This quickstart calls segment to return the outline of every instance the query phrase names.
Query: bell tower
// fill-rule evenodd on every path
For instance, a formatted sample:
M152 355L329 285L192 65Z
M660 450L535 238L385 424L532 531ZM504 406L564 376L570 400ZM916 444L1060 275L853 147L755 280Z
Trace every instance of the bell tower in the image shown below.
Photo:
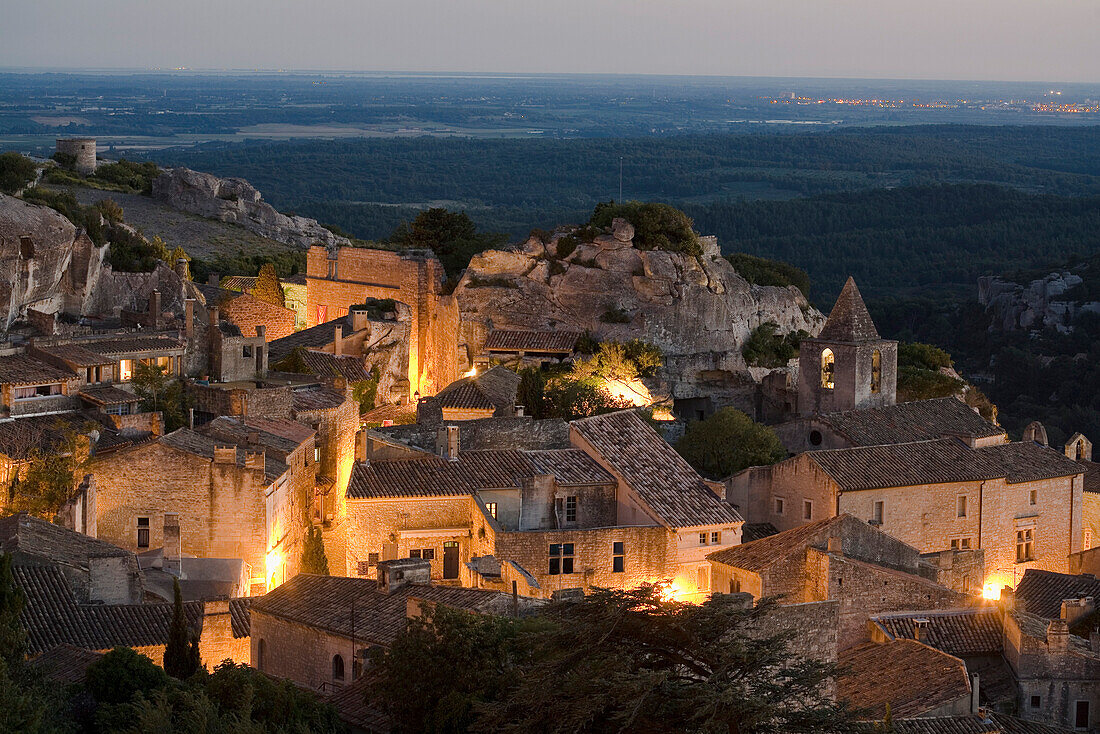
M802 340L800 348L798 409L801 416L891 405L896 404L897 355L897 341L882 339L877 331L854 280L849 276L820 334L816 337Z

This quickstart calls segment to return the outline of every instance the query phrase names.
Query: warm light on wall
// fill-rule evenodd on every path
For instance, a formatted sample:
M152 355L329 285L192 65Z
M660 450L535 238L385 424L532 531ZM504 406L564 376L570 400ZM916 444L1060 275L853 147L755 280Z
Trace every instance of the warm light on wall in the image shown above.
M476 366L470 368L467 372L465 372L463 376L468 378L471 377L476 377L478 373Z
M267 553L265 560L266 570L266 582L269 591L274 587L274 577L281 567L283 563L283 556L277 551L273 550Z
M983 588L982 595L984 599L991 600L999 600L1001 592L1001 585L993 582L988 582Z

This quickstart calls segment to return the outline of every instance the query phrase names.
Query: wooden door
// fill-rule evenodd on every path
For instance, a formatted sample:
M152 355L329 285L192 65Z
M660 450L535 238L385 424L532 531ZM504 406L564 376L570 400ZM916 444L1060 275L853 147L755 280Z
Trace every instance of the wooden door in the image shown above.
M443 544L444 548L443 567L443 579L457 579L459 576L459 543L452 541L448 541Z

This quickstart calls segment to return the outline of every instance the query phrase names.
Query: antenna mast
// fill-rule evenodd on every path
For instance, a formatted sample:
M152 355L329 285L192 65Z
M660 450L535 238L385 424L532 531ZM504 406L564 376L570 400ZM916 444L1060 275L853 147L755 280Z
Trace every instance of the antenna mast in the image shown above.
M619 194L618 203L622 204L622 188L623 166L623 158L624 157L620 156L619 179Z

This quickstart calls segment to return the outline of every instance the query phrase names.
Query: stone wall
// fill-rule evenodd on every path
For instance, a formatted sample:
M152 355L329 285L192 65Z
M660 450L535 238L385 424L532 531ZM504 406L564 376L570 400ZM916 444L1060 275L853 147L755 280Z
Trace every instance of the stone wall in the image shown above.
M336 688L352 682L354 648L350 639L259 612L253 611L251 620L250 657L252 666L270 675L288 679L307 689L330 693ZM345 676L343 682L334 680L332 662L335 655L343 656ZM359 648L368 647L368 641L360 640L355 644ZM350 606L347 611L350 619L352 612ZM262 661L260 650L261 644L263 648Z
M230 387L201 385L187 382L188 393L194 402L193 406L196 412L203 412L215 416L246 416L264 418L291 418L293 399L293 389L287 386L267 387Z
M266 331L265 336L268 341L273 341L295 333L295 312L266 302L247 294L241 294L231 299L221 307L221 312L227 320L239 327L245 337L257 337L256 325L264 326Z

